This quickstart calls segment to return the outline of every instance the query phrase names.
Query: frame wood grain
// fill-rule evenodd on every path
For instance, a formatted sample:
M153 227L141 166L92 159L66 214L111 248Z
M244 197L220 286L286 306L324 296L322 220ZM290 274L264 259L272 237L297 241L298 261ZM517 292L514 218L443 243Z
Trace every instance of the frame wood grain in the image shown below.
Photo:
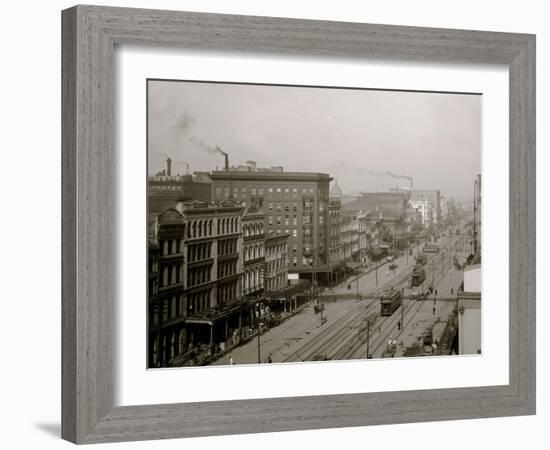
M261 432L534 414L535 406L535 39L533 35L320 21L88 6L76 6L62 12L62 234L62 437L76 443L87 443ZM113 215L115 206L113 171L115 153L113 134L113 56L115 45L124 43L203 49L362 58L367 57L494 64L506 64L509 69L510 93L510 342L510 381L508 385L484 387L195 403L114 407L112 351L114 298Z

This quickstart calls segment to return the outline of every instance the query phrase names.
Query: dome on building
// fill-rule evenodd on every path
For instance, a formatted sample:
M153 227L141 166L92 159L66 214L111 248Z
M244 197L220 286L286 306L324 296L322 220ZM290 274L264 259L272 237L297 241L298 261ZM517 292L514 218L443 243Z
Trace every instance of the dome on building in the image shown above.
M343 192L339 185L338 184L337 179L334 180L334 184L332 187L330 191L330 198L334 198L338 199L342 198L343 194Z

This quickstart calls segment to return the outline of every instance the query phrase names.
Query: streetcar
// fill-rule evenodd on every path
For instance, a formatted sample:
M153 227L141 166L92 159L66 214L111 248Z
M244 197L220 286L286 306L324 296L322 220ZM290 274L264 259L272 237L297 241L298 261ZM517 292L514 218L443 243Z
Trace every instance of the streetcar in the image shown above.
M415 261L416 265L426 265L427 261L427 259L426 255L422 254L420 254L415 257Z
M381 309L381 316L391 316L395 311L401 305L402 299L402 295L400 290L389 289L385 291L382 295L380 299Z
M413 269L411 280L411 287L416 287L422 285L422 284L425 280L425 272L424 268L420 265L416 265Z

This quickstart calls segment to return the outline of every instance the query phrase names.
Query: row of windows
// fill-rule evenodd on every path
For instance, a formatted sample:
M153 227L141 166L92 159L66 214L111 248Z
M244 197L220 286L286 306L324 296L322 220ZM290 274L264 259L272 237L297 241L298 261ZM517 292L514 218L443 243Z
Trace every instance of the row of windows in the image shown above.
M180 330L176 330L162 336L162 346L159 352L159 341L157 337L155 337L152 347L152 364L155 366L170 359L182 354L186 351L186 331L182 329Z
M263 221L259 223L248 224L244 224L242 228L243 228L243 236L245 237L254 236L258 236L264 234L264 228Z
M240 187L242 188L232 187L232 193L234 198L241 197L245 198L259 196L264 196L264 193L288 196L297 197L299 190L298 188L265 187ZM313 195L315 191L314 188L302 188L301 191L302 195ZM215 192L215 196L218 198L222 198L222 187L216 187ZM223 195L225 198L229 198L230 192L230 188L226 186L223 190Z
M224 304L229 303L235 300L237 296L237 285L238 281L234 281L218 287L218 304Z
M214 219L202 219L198 220L194 220L190 222L187 228L187 238L193 238L208 237L213 235L214 229ZM240 223L240 219L237 215L233 217L228 217L217 219L217 228L216 230L218 235L223 234L235 233L239 232Z
M151 324L155 326L159 324L159 316L162 316L162 322L165 323L185 315L184 302L183 294L179 294L171 297L171 298L162 300L159 304L151 304L150 315Z
M286 255L284 255L280 258L276 259L277 260L267 262L267 269L268 273L273 273L282 268L286 267L288 263Z
M188 261L193 262L198 261L212 257L212 242L207 243L193 244L188 246Z
M284 205L280 202L268 202L268 210L271 211L275 210L278 211L282 211L284 207L284 211L290 211L291 207L290 202L285 202ZM293 201L292 206L292 210L297 213L298 207L298 203Z
M181 283L183 282L183 264L179 263L169 265L165 265L162 270L159 287L165 287Z
M286 229L285 228L284 233L287 234L291 234L292 238L297 238L298 236L297 230L295 229L292 230ZM283 232L283 230L279 229L273 230L274 229L269 229L267 234L269 235L278 234L282 234Z
M234 260L232 261L228 261L219 263L218 266L218 279L233 275L237 273L237 262L238 261Z
M218 255L221 256L237 253L237 238L231 238L233 239L228 239L222 240L218 242Z
M266 280L266 290L269 291L274 291L283 288L287 285L287 277L286 273L282 273L277 275Z
M266 251L265 249L266 256L271 256L280 253L286 252L288 247L286 243L285 244L281 243L283 244L279 244L271 246L266 246Z
M188 295L188 305L187 312L189 316L200 313L209 309L210 307L210 301L212 289L208 289Z
M183 253L183 239L167 239L165 240L159 240L159 244L161 249L161 256L165 256Z
M244 247L244 260L245 262L259 258L263 257L264 255L264 247L263 243L260 243L252 245L248 245Z
M245 270L243 275L244 293L247 294L253 292L262 288L263 286L263 278L262 273L259 267L257 267L250 270Z
M211 281L211 265L206 267L202 267L196 268L189 270L188 275L188 287L192 287Z

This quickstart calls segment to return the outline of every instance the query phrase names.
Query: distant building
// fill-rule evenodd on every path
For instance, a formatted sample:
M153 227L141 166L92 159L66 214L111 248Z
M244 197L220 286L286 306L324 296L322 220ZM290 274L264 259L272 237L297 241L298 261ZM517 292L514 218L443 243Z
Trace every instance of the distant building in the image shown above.
M441 220L443 224L448 221L450 217L450 213L447 200L445 196L441 195L440 198L440 202Z
M410 203L411 208L417 211L420 222L423 226L429 227L432 225L433 215L432 203L428 200L411 200Z
M412 190L410 199L411 203L414 202L426 200L430 202L431 214L430 226L437 228L441 223L440 193L440 190Z
M338 184L336 179L330 193L328 209L328 233L329 237L328 242L329 250L329 262L330 272L328 281L331 283L338 280L338 273L343 267L345 262L342 243L341 229L342 191Z
M398 217L404 214L407 207L408 192L368 192L366 193L361 193L354 201L344 204L342 209L349 211L361 211L376 214L380 217L388 216L391 217Z
M174 208L178 203L197 200L207 202L211 202L211 181L209 177L206 173L197 172L192 175L171 175L171 160L167 158L167 168L155 176L148 177L147 182L147 203L148 221L149 227L152 227L155 218L167 209Z

